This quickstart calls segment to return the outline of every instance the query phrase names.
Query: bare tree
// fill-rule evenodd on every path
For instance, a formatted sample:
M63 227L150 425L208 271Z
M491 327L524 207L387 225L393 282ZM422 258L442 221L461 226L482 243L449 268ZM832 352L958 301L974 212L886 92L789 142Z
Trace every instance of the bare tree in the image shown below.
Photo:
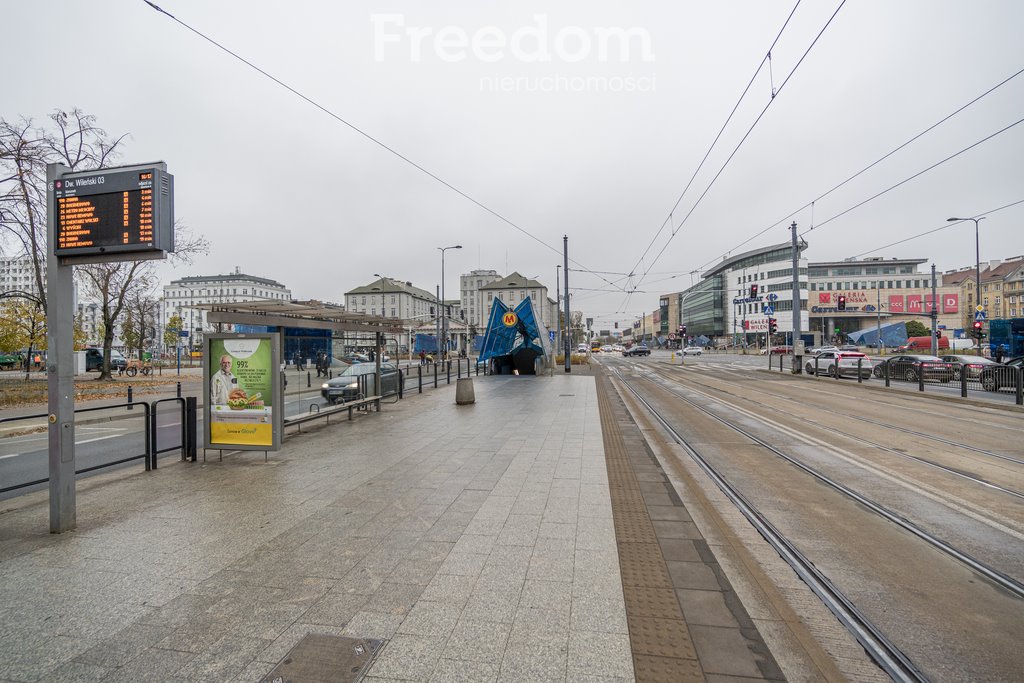
M98 170L107 167L118 156L126 134L113 138L96 124L96 118L74 108L69 112L58 110L51 114L48 127L36 127L30 119L22 118L12 123L0 118L0 237L6 242L14 242L22 252L31 257L36 281L44 309L46 308L44 273L47 247L46 224L46 164L59 162L74 171ZM76 274L84 279L87 291L96 296L101 307L103 334L103 362L99 379L110 379L110 352L119 321L127 302L146 297L157 285L152 261L123 261L114 263L92 264L76 268ZM204 237L193 237L177 222L175 235L176 253L170 257L179 262L189 262L194 254L208 251L208 244Z

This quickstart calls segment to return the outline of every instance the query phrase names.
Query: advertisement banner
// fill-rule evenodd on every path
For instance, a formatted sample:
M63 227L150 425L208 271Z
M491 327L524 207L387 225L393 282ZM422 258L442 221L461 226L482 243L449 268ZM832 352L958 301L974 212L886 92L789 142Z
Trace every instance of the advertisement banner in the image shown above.
M933 304L933 298L931 294L926 294L924 298L924 311L927 313L932 313L934 305Z
M227 448L273 450L279 448L280 440L281 405L277 405L279 385L277 338L271 335L233 334L212 334L207 336L207 351L204 362L206 382L204 387L207 446L214 448Z
M942 301L942 313L958 313L958 293L948 293L941 295Z
M888 297L889 301L889 311L895 313L905 312L904 305L904 297L901 295L891 295Z
M907 313L919 313L923 312L922 301L921 295L907 295L906 297Z

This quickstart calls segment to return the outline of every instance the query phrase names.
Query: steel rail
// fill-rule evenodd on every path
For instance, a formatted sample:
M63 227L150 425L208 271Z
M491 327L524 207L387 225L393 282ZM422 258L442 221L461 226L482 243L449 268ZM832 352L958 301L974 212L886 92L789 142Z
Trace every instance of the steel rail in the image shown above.
M769 443L710 411L683 395L665 387L666 392L679 399L780 457L824 484L851 498L886 519L972 569L993 583L1020 599L1024 599L1024 584L968 555L910 521L852 489L832 479L776 448ZM708 397L713 401L725 403L719 399Z
M804 422L871 446L894 455L934 468L940 471L966 480L979 485L1017 498L1024 499L1024 493L998 485L987 480L935 462L917 456L911 455L890 447L821 423L808 418L803 418ZM853 418L857 417L842 412L819 406L817 410ZM779 414L788 415L787 411L761 403L763 408ZM679 376L672 376L661 370L655 370L656 374L666 379L677 380ZM717 388L716 391L738 398L735 394ZM867 420L863 420L870 423L881 426L888 426L883 423ZM715 401L715 397L709 395L704 391L698 391L703 395ZM896 430L909 432L916 435L917 433L910 430L901 430L897 427L891 427ZM961 445L951 441L947 442L943 440L947 445L956 446ZM666 387L667 391L672 391L670 387Z
M615 374L623 384L705 473L710 477L722 492L819 598L833 614L852 634L876 663L893 679L900 682L921 682L929 680L898 647L893 643L805 556L748 500L725 480L668 422L615 368Z

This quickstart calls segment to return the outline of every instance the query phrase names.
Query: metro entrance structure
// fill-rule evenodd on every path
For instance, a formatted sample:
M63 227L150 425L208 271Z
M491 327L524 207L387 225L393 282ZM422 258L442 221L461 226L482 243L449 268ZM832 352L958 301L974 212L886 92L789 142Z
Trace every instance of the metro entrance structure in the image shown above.
M526 297L513 310L500 299L494 299L478 362L492 362L494 374L537 374L539 364L551 360L551 339L548 331L535 314L530 297Z

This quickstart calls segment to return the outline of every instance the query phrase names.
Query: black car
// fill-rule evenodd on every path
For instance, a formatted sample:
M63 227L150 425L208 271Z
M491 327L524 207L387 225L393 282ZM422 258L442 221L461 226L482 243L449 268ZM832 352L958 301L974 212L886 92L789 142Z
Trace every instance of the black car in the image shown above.
M382 392L377 392L375 386L376 363L358 363L350 366L338 375L322 384L321 389L322 396L330 403L347 402L379 394L385 396L394 394L398 392L400 377L400 373L395 365L388 363L381 363L381 376Z
M91 347L85 349L86 371L100 371L103 363L103 350L100 348ZM111 349L110 364L110 369L114 371L127 368L127 360L120 352L115 349Z
M997 363L989 358L981 356L958 354L951 355L941 355L943 361L953 364L954 372L954 381L959 381L961 377L962 370L967 378L972 381L980 378L981 373L984 368Z
M876 378L884 378L887 366L890 379L900 379L916 383L923 374L924 380L935 380L945 383L949 382L953 379L954 373L953 364L942 361L939 357L923 354L901 354L879 360L873 369L873 373Z
M996 391L1006 388L1015 389L1018 375L1024 371L1024 355L1009 360L1004 363L987 365L982 369L979 379L985 391Z
M645 344L639 344L623 351L622 354L624 357L637 356L650 356L650 349Z

